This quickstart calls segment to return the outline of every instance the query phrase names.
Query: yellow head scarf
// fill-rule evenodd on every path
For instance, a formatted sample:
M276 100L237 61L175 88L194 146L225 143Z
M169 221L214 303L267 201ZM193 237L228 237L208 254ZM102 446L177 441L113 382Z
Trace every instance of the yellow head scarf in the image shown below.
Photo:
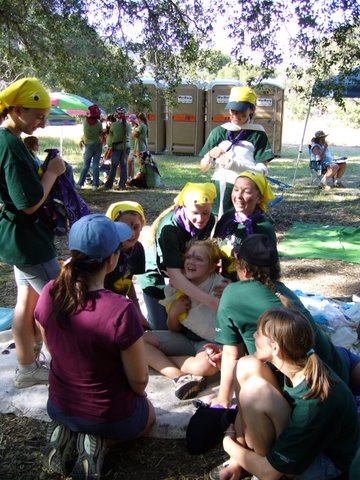
M216 189L214 184L210 183L187 183L179 194L174 201L175 205L180 206L190 206L194 204L213 204L214 200L216 196Z
M36 78L24 78L14 82L4 90L0 92L0 113L2 113L5 108L17 106L18 105L27 108L38 108L43 109L51 107L51 102L49 94Z
M259 203L259 208L264 212L268 211L267 210L266 204L276 197L272 191L266 176L260 173L250 172L242 172L238 177L246 177L250 179L255 183L264 199Z
M144 226L146 222L143 207L139 203L132 201L124 201L122 202L117 202L110 205L106 213L107 217L114 221L123 213L128 212L135 212L140 215L143 221Z

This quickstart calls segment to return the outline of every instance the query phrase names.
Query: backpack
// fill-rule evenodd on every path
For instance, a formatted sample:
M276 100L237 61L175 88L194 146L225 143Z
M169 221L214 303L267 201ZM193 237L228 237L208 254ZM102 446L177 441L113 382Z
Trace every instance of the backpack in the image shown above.
M43 220L54 235L61 236L66 235L69 227L81 217L90 213L88 206L76 191L72 180L68 177L67 172L69 172L68 167L66 172L57 178L46 200L39 210L39 217ZM59 152L57 149L46 149L47 156L41 168L41 172L45 172L51 159L56 157Z

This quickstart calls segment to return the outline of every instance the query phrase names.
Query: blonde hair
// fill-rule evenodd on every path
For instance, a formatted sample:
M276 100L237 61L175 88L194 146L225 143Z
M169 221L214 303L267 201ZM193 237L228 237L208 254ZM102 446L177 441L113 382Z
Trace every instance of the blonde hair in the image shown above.
M333 383L324 364L313 349L315 338L313 330L309 320L299 312L295 310L280 308L273 308L266 311L259 317L257 327L260 332L271 340L279 345L281 358L298 366L303 370L306 383L310 391L303 397L305 400L318 398L320 401L324 401L328 396Z
M188 242L186 246L186 250L184 256L184 258L191 248L196 246L201 247L205 247L207 255L209 264L209 266L216 265L215 271L218 273L220 268L221 253L220 249L217 244L216 240L212 239L198 240L193 239Z

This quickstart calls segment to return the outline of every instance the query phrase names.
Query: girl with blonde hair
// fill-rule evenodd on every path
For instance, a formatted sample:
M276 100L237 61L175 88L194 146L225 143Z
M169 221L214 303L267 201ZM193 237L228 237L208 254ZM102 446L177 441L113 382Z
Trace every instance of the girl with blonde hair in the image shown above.
M151 243L146 252L146 273L139 276L138 281L144 293L144 298L148 313L148 320L153 329L166 330L167 315L165 308L158 302L164 298L165 278L169 278L170 283L189 297L207 305L215 311L218 305L218 299L202 291L191 283L184 275L182 271L183 265L183 256L188 241L192 239L199 240L209 238L215 223L215 218L211 211L216 194L214 185L210 183L187 183L174 201L174 205L163 212L155 221L152 227L152 234Z
M181 399L194 398L206 385L206 378L217 373L218 369L209 364L204 346L207 342L214 342L216 312L204 304L200 303L168 284L165 288L165 299L159 302L166 307L168 331L147 332L144 337L149 366L166 376L174 381L175 395ZM190 241L184 256L184 275L194 286L211 295L215 292L216 287L222 284L224 279L218 273L220 258L220 252L215 242L209 239Z

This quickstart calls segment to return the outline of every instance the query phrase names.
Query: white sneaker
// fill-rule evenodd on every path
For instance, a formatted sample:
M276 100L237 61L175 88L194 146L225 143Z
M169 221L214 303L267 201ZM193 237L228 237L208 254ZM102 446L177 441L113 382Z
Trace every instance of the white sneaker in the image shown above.
M27 372L22 372L17 368L15 374L14 384L16 388L25 388L30 387L36 385L48 384L49 368L46 363L44 363L37 361L34 369Z
M332 188L327 184L326 180L324 181L325 180L321 180L320 185L321 188L325 190L329 190Z

